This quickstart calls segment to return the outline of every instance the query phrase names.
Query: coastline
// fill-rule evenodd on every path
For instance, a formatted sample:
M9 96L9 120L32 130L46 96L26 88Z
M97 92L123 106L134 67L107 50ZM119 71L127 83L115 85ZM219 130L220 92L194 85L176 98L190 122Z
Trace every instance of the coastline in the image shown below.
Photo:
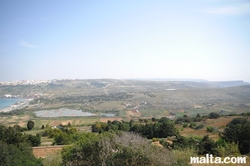
M23 100L13 104L6 108L0 110L0 113L5 113L10 112L17 109L21 109L24 108L24 107L29 105L29 102L33 100L34 99L23 99Z

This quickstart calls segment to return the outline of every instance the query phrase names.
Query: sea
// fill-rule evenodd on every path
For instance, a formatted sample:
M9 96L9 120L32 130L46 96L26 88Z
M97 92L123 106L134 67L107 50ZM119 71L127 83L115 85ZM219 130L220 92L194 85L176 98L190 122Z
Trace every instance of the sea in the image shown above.
M7 108L16 103L22 101L24 101L24 99L16 98L0 98L0 110Z

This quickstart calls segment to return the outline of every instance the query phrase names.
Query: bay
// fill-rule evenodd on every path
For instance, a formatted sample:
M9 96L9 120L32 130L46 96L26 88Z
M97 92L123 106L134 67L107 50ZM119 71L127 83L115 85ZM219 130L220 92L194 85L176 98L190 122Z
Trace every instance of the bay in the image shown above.
M16 98L0 98L0 110L7 108L14 104L18 102L24 101L24 99Z

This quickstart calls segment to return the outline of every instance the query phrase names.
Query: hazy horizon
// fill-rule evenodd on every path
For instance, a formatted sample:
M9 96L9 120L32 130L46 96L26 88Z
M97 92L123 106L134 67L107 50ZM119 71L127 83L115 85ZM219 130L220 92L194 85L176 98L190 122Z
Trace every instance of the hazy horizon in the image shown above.
M8 82L25 81L42 81L59 80L130 80L147 81L181 81L186 82L184 81L197 82L227 82L242 81L250 84L250 82L243 80L224 80L216 81L203 79L183 78L89 78L91 79L85 78L57 78L53 79L36 79L18 80L4 81L0 81L1 82Z
M152 1L147 0L143 1L116 1L112 0L106 1L83 1L79 0L73 1L60 0L48 1L34 1L25 0L21 1L0 1L0 8L0 81L33 80L68 79L103 79L107 78L116 79L132 79L139 78L148 79L161 78L184 79L202 79L210 81L227 81L242 80L250 83L250 0L206 0L202 1L196 0L187 1L183 0L173 1L166 1L162 0Z

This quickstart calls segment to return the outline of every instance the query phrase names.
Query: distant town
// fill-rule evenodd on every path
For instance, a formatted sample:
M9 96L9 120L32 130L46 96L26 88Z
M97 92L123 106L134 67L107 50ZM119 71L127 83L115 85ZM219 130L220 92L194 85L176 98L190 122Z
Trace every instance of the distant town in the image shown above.
M74 79L52 79L50 80L24 80L8 81L0 82L0 85L35 85L45 83L54 83L58 81L61 81L70 80L68 81L72 80L76 80Z

